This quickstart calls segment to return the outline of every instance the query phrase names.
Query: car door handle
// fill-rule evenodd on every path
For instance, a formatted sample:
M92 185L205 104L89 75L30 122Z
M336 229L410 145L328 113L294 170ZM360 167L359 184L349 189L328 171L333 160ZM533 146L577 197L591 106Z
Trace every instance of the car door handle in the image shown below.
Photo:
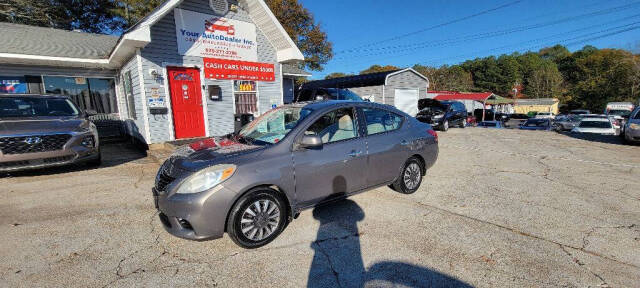
M402 140L400 143L400 145L405 146L409 144L406 140Z
M348 155L351 157L356 157L360 155L361 153L362 155L362 151L358 151L352 150Z

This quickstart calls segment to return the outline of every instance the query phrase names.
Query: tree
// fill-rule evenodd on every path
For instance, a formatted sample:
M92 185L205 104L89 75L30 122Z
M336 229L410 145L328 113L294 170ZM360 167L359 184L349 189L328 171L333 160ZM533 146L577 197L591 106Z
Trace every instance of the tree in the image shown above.
M115 0L115 6L112 10L113 15L120 20L120 29L126 29L134 25L143 18L151 12L151 11L164 2L163 0Z
M72 0L4 0L0 5L0 21L22 24L71 30L77 29L88 32L97 33L107 33L119 29L121 24L119 20L113 17L112 10L116 7L114 1Z
M326 75L324 79L330 79L343 77L350 76L353 74L349 74L340 72L334 72L327 75Z
M429 79L430 87L431 90L469 91L474 91L473 81L470 73L466 71L459 65L450 66L444 65L438 68L420 65L413 65L413 69L420 73Z
M563 46L559 44L554 46L540 49L538 53L543 59L548 59L556 63L557 63L563 59L571 55L570 51L564 46Z
M558 70L554 62L548 60L538 67L536 67L529 77L527 87L527 93L534 98L559 98L562 92L561 87L563 80L562 75Z
M321 28L320 24L315 22L313 15L296 0L267 0L265 1L288 34L293 40L305 57L305 66L311 70L321 71L323 67L333 56L333 49L332 44L328 39L327 35Z
M375 64L364 70L360 71L359 75L366 74L382 72L385 72L390 71L399 70L400 68L390 65L383 66L376 64Z

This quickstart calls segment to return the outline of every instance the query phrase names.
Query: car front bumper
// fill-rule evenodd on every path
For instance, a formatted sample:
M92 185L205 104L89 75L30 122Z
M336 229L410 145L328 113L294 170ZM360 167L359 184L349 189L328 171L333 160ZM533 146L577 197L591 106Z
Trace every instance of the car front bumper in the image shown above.
M167 232L177 237L191 240L202 241L216 239L222 237L225 231L226 220L228 212L235 201L237 193L219 184L213 188L203 192L191 194L162 193L153 188L154 202L163 226Z
M640 129L633 129L629 127L624 128L625 138L628 141L635 142L639 142L640 144Z
M85 132L81 133L68 133L72 135L60 150L42 152L13 154L2 154L0 151L0 172L10 172L59 166L74 164L95 160L100 157L99 144L99 139L91 132ZM93 147L87 147L81 144L83 139L88 136L94 136L94 143Z

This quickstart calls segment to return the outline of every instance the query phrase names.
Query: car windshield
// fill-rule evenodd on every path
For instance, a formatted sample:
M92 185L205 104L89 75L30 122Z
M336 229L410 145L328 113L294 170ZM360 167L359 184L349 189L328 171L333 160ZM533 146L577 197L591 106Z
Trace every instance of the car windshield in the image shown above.
M363 101L361 97L358 95L346 89L328 89L328 93L333 98L331 99L342 100L359 101Z
M524 126L531 127L544 127L548 126L549 121L548 120L540 119L530 119L525 122Z
M610 122L604 121L582 121L579 126L581 128L610 128L612 127Z
M7 117L31 117L54 116L77 116L80 112L70 100L63 98L28 97L2 97L0 100L0 118Z
M261 145L277 143L285 137L298 123L313 111L310 109L299 107L281 107L271 110L253 121L243 128L238 134L239 137L251 143Z
M631 112L630 110L609 110L608 113L608 115L619 116L624 116L622 117L628 116L632 113Z

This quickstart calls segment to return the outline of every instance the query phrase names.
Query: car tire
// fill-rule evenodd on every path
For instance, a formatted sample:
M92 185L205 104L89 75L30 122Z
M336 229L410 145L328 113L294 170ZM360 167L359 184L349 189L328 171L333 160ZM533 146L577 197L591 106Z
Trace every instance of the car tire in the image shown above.
M393 190L405 194L411 194L417 191L421 184L423 176L422 174L423 168L423 164L416 157L410 157L406 162L400 174L393 184L391 184Z
M467 125L467 121L468 120L464 119L461 121L460 128L465 128Z
M446 130L447 132L449 128L449 124L448 120L445 120L442 124L442 128L441 130L446 132Z
M260 188L247 193L238 200L231 210L228 217L226 230L232 241L241 247L249 249L259 248L271 242L284 230L287 220L287 208L285 203L275 190L267 188ZM274 225L274 221L278 221Z

